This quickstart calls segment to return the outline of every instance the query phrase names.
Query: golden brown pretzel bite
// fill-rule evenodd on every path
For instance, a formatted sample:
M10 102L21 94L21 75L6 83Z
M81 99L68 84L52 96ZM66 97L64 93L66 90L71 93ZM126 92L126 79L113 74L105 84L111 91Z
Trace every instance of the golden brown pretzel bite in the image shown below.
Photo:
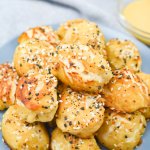
M127 40L112 39L106 44L106 48L108 59L108 60L113 70L114 69L118 69L127 68L132 70L136 72L139 72L141 69L141 64L142 60L141 59L140 54L137 48L131 41Z
M76 92L69 88L66 88L61 95L59 102L60 101L56 122L57 126L64 132L67 132L82 138L88 138L90 137L99 129L103 122L104 112L104 106L103 108L104 103L104 99L99 95L90 94L83 92Z
M107 56L105 48L105 39L103 34L101 30L98 26L98 25L93 22L87 21L89 20L79 19L74 19L76 20L71 20L60 26L60 27L57 31L57 33L61 40L61 43L68 44L81 44L86 45L91 47L95 50L96 50L106 58Z
M50 121L53 119L56 112L58 106L57 97L57 93L56 89L57 85L57 80L53 75L49 74L40 74L32 72L29 72L27 75L23 76L19 79L16 95L17 104L23 107L22 109L24 110L24 116L28 123L36 121L46 122Z
M104 122L102 126L99 130L97 134L97 137L98 141L110 150L133 150L140 142L142 136L145 131L146 123L146 121L143 115L139 112L135 112L131 114L127 114L119 113L108 110L106 110L105 113L105 117Z
M55 61L54 59L55 64L53 70L52 68L52 73L60 80L67 85L68 85L73 89L80 91L86 91L98 93L100 91L101 91L103 86L108 83L112 76L112 74L111 69L107 61L96 51L87 46L83 45L67 44L62 44L58 46L57 46L55 54Z
M52 60L54 53L53 53L55 48L52 45L45 41L41 41L33 39L30 39L20 44L16 49L14 55L14 60L13 58L15 69L16 67L17 72L20 76L24 75L29 71L33 69L37 72L40 72L40 70L46 69L49 73L51 68L52 62Z
M21 119L21 113L23 113L22 109L20 106L14 105L12 107L11 105L4 115L2 121L2 131L3 137L5 141L9 146L11 149L12 150L49 150L49 137L44 125L43 124L38 122L30 124L26 122L22 117Z

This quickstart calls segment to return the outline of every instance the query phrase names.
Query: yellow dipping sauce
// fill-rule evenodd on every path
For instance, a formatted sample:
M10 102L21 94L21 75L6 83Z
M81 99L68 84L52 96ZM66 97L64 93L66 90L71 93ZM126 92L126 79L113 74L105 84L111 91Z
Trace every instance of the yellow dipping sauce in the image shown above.
M137 38L138 38L143 41L147 43L148 44L150 44L150 17L150 0L134 0L134 1L128 4L124 9L122 13L123 13L123 15L127 21L129 23L134 27L140 30L145 31L141 34L144 36L146 36L148 35L143 33L146 32L149 33L149 37L148 37L149 39L146 39L146 41L144 41L143 37L138 36ZM135 36L137 36L136 34Z

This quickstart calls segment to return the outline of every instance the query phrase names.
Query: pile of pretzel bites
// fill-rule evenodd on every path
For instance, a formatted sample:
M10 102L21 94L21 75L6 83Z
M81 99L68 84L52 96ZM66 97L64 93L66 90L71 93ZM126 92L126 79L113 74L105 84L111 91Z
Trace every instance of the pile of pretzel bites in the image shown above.
M7 109L3 116L2 123L2 134L4 140L12 150L91 150L100 150L101 144L110 150L132 150L137 146L142 143L141 138L145 131L147 121L150 117L150 75L146 74L141 71L141 65L142 61L137 47L130 40L112 39L106 42L105 37L100 28L94 23L87 20L78 19L68 21L55 30L48 26L42 26L31 28L21 34L18 39L18 45L15 51L12 64L0 64L0 110ZM50 134L47 128L52 129Z

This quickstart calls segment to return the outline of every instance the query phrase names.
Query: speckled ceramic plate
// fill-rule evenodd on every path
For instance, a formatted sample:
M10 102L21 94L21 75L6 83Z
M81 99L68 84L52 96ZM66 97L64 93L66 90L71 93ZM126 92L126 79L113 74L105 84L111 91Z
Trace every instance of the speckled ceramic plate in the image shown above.
M129 37L119 32L113 30L109 28L105 27L101 25L100 25L103 32L107 40L112 39L110 38L115 38L128 39L134 42L137 46L140 52L142 59L142 71L146 73L150 73L150 48L147 47L143 44L131 37ZM5 45L1 46L0 47L0 63L9 62L11 62L13 57L13 55L15 48L17 45L17 37L11 38L14 38L10 41L8 41ZM148 123L146 131L143 137L143 141L141 145L136 149L138 150L149 150L150 148L150 123ZM4 144L2 140L2 135L0 131L0 150L9 150L9 149L6 144ZM4 112L0 112L0 121L2 118L2 116ZM55 25L53 27L55 28L59 25ZM105 150L105 148L102 149Z

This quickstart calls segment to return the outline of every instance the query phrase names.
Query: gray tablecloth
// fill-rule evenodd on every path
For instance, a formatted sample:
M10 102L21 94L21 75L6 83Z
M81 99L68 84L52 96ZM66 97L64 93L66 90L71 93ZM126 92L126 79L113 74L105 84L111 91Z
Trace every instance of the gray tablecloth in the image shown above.
M118 19L118 12L117 10L118 0L42 0L44 1L36 0L0 0L0 46L1 46L14 37L18 36L21 32L27 29L27 28L39 25L45 25L56 24L64 22L69 19L78 18L85 18L89 19L98 23L104 24L116 30L121 30L119 31L128 33L120 26Z

